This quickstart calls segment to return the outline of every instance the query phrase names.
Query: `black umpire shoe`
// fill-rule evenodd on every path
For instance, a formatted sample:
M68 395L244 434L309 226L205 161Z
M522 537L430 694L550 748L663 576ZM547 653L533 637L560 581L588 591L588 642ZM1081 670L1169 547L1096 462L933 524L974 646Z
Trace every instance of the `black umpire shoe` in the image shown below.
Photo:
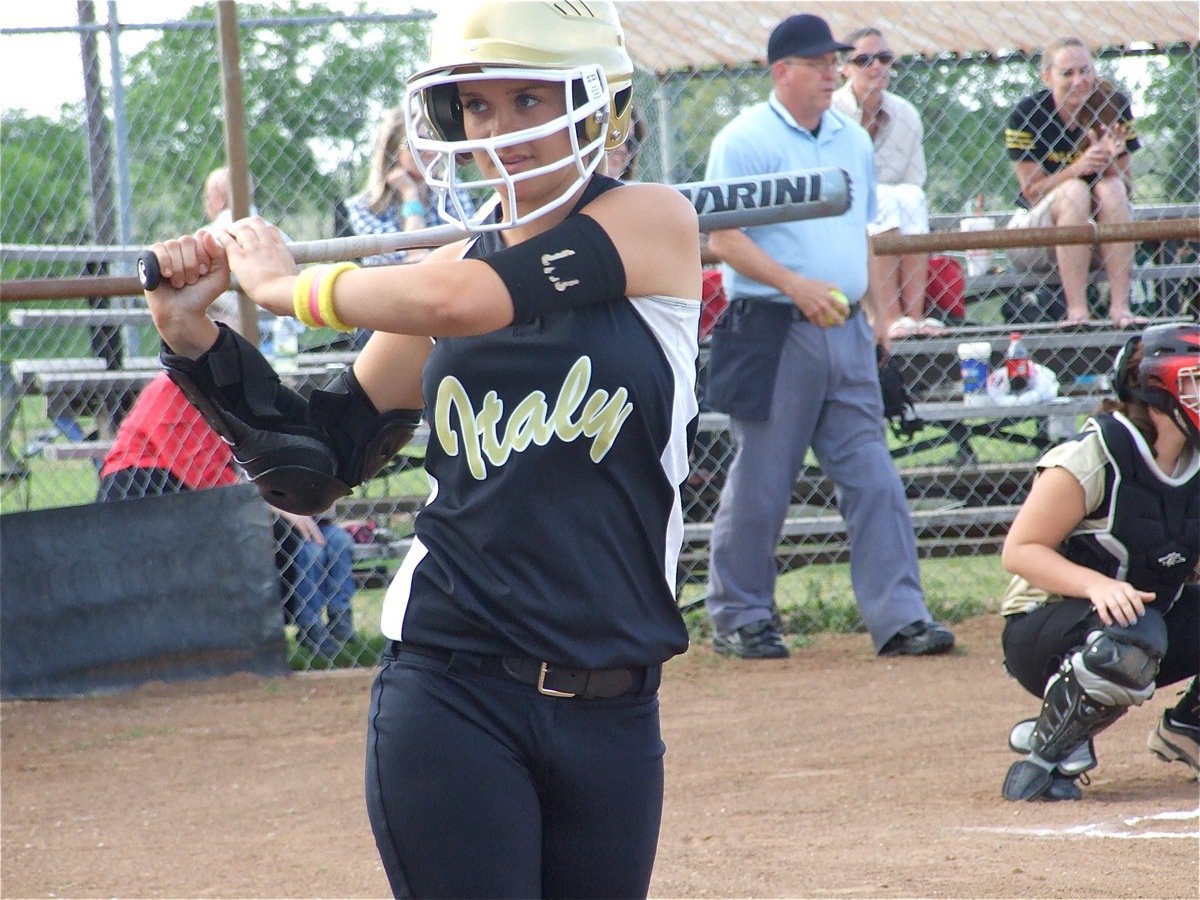
M738 628L726 635L714 634L713 645L715 651L723 655L735 656L742 659L764 659L785 658L789 656L789 652L779 633L771 620L765 620Z
M940 623L933 621L918 621L904 627L888 640L879 652L880 656L919 655L932 655L945 653L953 649L955 642L954 634Z

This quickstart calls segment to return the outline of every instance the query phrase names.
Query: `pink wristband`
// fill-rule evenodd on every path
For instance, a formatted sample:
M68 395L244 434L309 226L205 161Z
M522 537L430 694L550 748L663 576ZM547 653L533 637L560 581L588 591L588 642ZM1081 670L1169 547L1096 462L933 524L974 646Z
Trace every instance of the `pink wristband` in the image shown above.
M309 310L312 318L318 327L328 327L320 313L318 300L319 292L319 284L322 273L318 272L313 278L310 284L309 299Z

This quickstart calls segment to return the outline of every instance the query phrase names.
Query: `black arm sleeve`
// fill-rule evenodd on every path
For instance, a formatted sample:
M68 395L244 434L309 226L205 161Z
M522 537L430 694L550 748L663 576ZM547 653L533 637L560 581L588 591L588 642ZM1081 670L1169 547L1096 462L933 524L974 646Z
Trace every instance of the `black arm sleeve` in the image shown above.
M349 494L352 487L374 476L411 437L420 420L420 410L395 410L379 414L349 367L334 377L324 390L315 390L308 400L280 383L279 377L256 347L222 324L214 347L195 360L173 354L164 344L161 359L168 374L208 423L230 444L235 458L269 503L288 512L311 515L327 510L339 497Z
M610 237L592 217L582 214L572 216L550 230L483 259L504 281L514 304L514 323L527 323L549 313L624 298L626 289L626 275L623 263Z

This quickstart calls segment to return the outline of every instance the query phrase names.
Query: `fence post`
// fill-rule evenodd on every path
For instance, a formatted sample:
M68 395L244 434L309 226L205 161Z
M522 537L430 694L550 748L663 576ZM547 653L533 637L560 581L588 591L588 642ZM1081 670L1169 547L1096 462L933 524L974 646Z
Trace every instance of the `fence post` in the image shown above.
M216 12L220 61L226 159L229 171L232 211L234 221L250 214L252 198L248 168L244 121L244 102L241 76L236 5L232 0L219 0ZM249 340L257 345L259 341L257 309L247 295L239 289L238 297L241 332Z

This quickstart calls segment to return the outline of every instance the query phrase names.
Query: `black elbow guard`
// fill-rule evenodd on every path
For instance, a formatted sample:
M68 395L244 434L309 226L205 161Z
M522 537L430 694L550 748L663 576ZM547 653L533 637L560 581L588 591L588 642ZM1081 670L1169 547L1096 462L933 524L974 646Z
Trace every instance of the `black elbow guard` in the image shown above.
M312 515L324 511L356 485L375 474L411 436L420 419L420 411L406 409L379 414L348 369L336 376L325 391L315 391L311 402L284 385L261 353L240 335L222 326L217 343L196 361L175 355L165 346L161 358L171 378L211 426L230 444L235 458L269 503L288 512Z
M421 409L400 409L379 413L357 380L352 368L346 367L322 390L314 390L309 399L309 422L327 436L338 462L338 476L347 484L355 486L373 477L408 443L421 420Z

